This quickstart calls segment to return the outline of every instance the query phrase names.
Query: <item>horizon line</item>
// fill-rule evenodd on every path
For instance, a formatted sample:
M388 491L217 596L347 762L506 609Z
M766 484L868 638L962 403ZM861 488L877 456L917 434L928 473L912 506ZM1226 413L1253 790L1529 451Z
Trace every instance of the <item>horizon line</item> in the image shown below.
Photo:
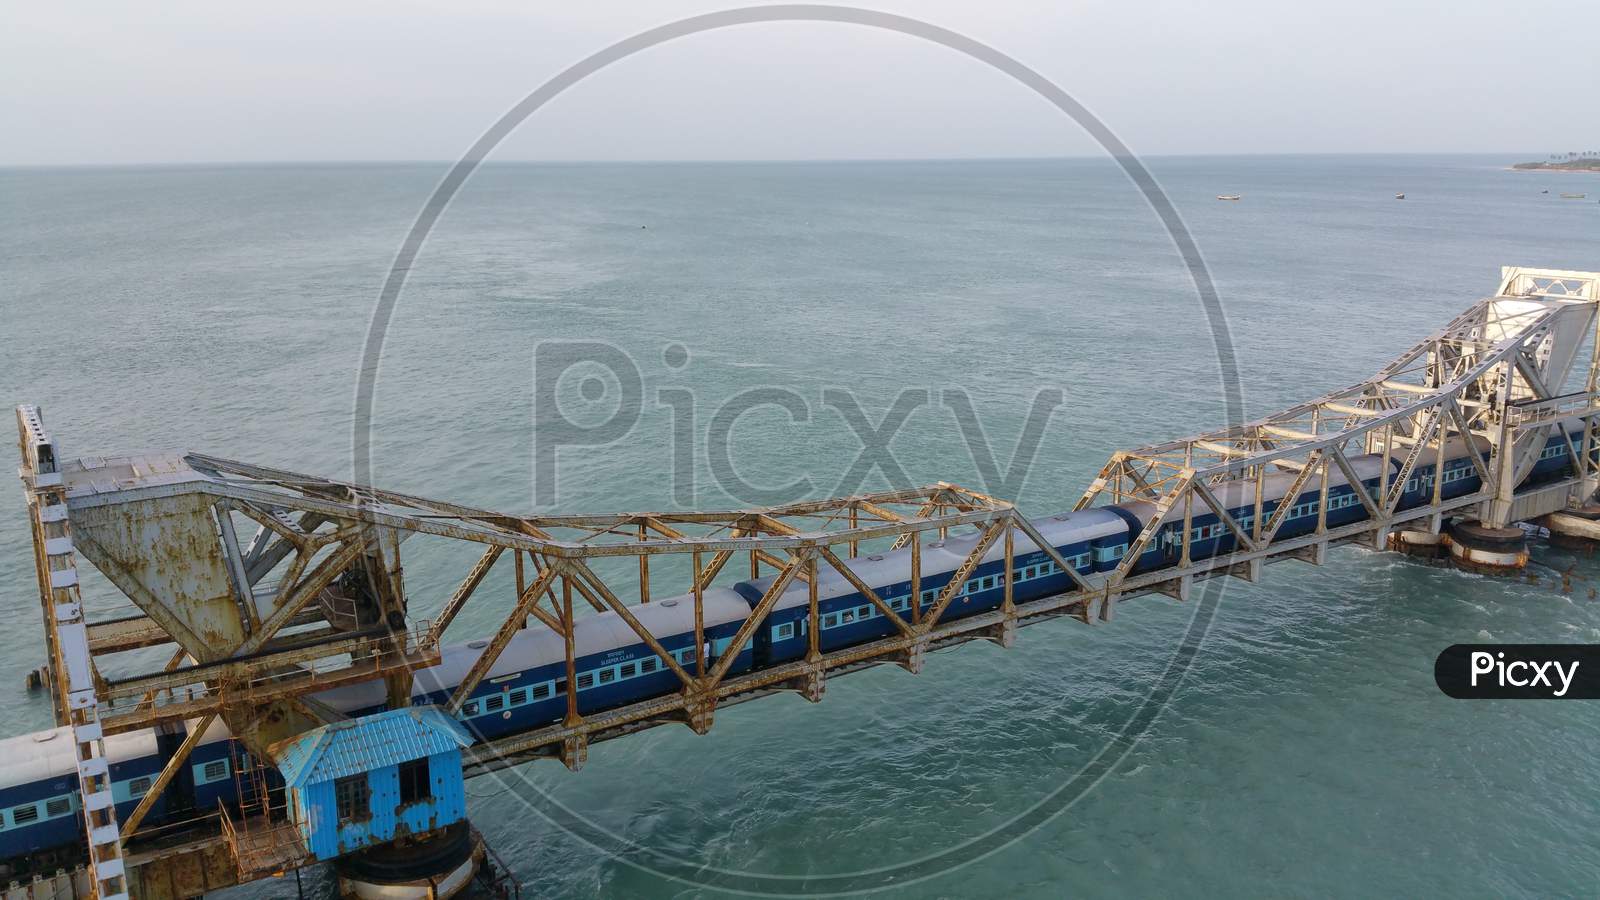
M729 158L645 158L599 159L570 158L486 159L480 165L485 167L497 165L544 165L561 166L734 164L739 165L788 164L973 162L1112 161L1110 154L1072 154L1068 155L1039 155L909 156ZM456 159L359 158L305 159L235 159L180 161L68 162L61 163L0 162L0 170L55 170L329 166L452 166ZM1137 154L1138 158L1147 160L1291 157L1435 157L1506 156L1508 165L1518 162L1542 161L1518 157L1513 153L1498 151L1287 151L1283 152L1186 153Z

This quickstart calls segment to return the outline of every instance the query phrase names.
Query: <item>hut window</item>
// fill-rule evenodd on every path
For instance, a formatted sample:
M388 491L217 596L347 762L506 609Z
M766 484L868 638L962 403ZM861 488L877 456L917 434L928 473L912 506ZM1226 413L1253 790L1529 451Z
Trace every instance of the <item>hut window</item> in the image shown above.
M428 758L423 758L402 763L398 767L400 801L402 805L414 803L431 798L431 776Z
M367 777L365 773L335 779L335 793L337 816L341 823L366 819L370 817L369 800L370 795Z

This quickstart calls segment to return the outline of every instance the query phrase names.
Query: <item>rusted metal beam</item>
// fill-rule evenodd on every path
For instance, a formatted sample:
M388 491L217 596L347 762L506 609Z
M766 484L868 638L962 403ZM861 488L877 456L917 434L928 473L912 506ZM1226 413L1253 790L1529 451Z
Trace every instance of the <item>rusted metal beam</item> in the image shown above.
M337 669L322 671L299 668L280 676L240 685L227 685L218 689L204 688L189 698L159 705L139 704L129 709L112 708L103 712L101 719L106 735L153 727L163 723L195 718L213 712L221 712L230 704L260 705L359 682L371 681L392 673L408 671L439 665L440 659L437 649L404 652L380 652Z
M362 545L356 541L349 541L322 561L297 585L285 585L284 594L278 605L256 631L245 638L229 655L234 657L247 656L257 651L325 587L336 577L352 565L363 550Z
M659 642L657 638L647 629L586 564L580 561L566 561L561 564L568 573L590 583L591 587L597 591L608 608L622 619L649 648L660 657L667 668L679 677L680 681L686 685L692 684L694 680Z
M105 700L116 701L148 693L176 692L210 682L229 685L245 684L272 677L281 670L320 659L371 650L375 644L388 638L387 630L381 626L357 632L335 632L319 640L260 651L248 657L230 657L155 673L107 680ZM183 659L175 653L174 658Z
M431 641L437 642L487 575L506 548L498 546L491 546L480 556L463 580L452 593L430 627L428 635ZM520 578L521 569L520 560L521 551L517 551L519 578L519 590L521 589Z
M998 522L987 529L967 557L955 571L923 622L924 628L936 625L947 608L981 561L983 556L993 544L1007 523Z
M514 610L503 622L487 646L474 662L452 695L446 706L450 715L456 715L522 625L530 607L544 589L554 578L564 563L559 561L555 566L547 567L518 601ZM569 690L576 691L576 686L569 683Z
M816 552L837 571L884 615L888 618L896 629L904 634L911 634L913 629L911 625L903 620L879 595L877 591L856 575L844 561L840 559L826 546L819 545ZM921 601L913 599L914 604Z
M816 548L807 548L797 553L780 573L747 618L743 622L711 673L701 680L705 687L713 688L721 681L754 632L759 623L765 620L802 565L816 554Z
M181 771L192 752L204 734L218 717L213 713L201 718L196 726L191 729L177 750L168 761L122 826L121 832L123 845L136 834L139 826L175 776Z

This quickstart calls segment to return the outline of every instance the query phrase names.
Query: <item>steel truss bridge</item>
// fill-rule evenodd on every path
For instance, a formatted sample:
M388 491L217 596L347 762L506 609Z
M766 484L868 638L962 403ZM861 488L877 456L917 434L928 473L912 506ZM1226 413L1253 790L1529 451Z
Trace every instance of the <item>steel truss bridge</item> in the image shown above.
M381 679L393 703L409 703L411 672L438 663L442 639L466 606L487 607L499 624L447 706L457 712L518 630L547 628L565 641L568 683L575 683L573 622L590 610L615 612L682 683L674 694L600 713L580 716L571 691L564 721L472 747L466 763L470 775L545 757L579 769L590 744L670 721L709 731L716 708L788 690L820 701L828 676L886 663L919 672L930 650L975 639L1011 646L1020 626L1064 616L1089 624L1111 620L1121 601L1150 592L1186 599L1195 581L1227 575L1256 582L1264 564L1291 558L1321 564L1329 548L1345 542L1380 547L1396 529L1434 532L1456 515L1497 527L1581 504L1600 486L1600 273L1506 268L1499 288L1362 383L1239 426L1113 454L1073 507L1144 501L1143 528L1115 571L1082 576L1006 501L948 483L757 509L532 517L482 509L195 453L65 458L34 407L17 407L23 482L28 502L55 717L75 732L90 890L97 897L182 897L283 871L310 858L294 845L263 857L249 823L270 825L271 809L214 812L182 828L142 826L149 809L217 718L261 760L270 743L341 717L311 696L330 687ZM776 578L721 658L680 665L632 613L666 577L694 596L697 646L703 648L701 591L733 571ZM900 613L854 574L845 561L863 552L910 548L913 596L919 595L923 541L966 529L982 536L930 609ZM187 722L189 735L136 810L119 824L111 797L103 737ZM811 585L810 652L800 661L734 676L729 667L783 592L796 582ZM1263 479L1293 472L1291 496L1343 474L1369 515L1359 523L1329 528L1324 503L1314 533L1277 540L1289 503L1263 516ZM892 637L831 652L820 652L816 584L827 569L850 581L895 628ZM401 551L413 541L465 543L476 557L430 620L411 615ZM1442 461L1448 440L1478 437L1471 457L1483 487L1471 495L1444 499L1437 479L1431 503L1401 510L1401 493L1415 465ZM1022 604L1012 601L1012 547L1021 536L1038 544L1073 581L1074 590ZM1005 601L996 611L948 622L943 618L962 583L996 544L1005 548ZM1517 491L1557 421L1583 424L1570 479ZM1131 567L1173 509L1186 520L1179 561L1171 568L1134 574ZM1238 541L1236 553L1192 559L1190 518L1214 513ZM116 588L125 613L99 615L79 582L80 557ZM1349 458L1374 453L1401 464L1374 492L1363 489ZM1216 497L1220 484L1253 483L1257 510L1241 524ZM511 567L515 590L492 596L482 586L495 566ZM128 665L145 648L166 648L166 665ZM1580 374L1582 390L1564 390Z

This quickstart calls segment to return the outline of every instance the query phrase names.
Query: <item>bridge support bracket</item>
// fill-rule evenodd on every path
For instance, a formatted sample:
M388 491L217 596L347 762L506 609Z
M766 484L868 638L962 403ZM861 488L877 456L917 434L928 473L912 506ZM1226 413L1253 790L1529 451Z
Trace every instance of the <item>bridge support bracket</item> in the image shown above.
M1093 601L1099 605L1091 610L1091 621L1097 620L1101 622L1109 623L1113 621L1115 614L1115 609L1120 600L1120 595L1113 593L1107 593L1106 595Z
M583 733L566 737L562 739L559 757L562 763L572 772L577 772L581 770L587 759L588 738Z
M899 662L900 666L913 674L920 674L925 661L927 648L927 640L925 636L906 650Z
M697 734L707 734L712 727L716 703L716 695L711 692L696 692L689 695L685 708L685 720L689 727Z
M1163 595L1171 597L1181 603L1189 600L1192 593L1193 577L1189 575L1183 575L1175 579L1161 583L1152 587L1152 590Z
M819 665L810 671L788 682L788 686L809 702L820 702L823 698L826 686L826 674L822 666Z
M1015 645L1017 638L1018 624L1014 614L1004 618L1000 623L992 627L984 636L989 640L1004 649L1010 649Z

